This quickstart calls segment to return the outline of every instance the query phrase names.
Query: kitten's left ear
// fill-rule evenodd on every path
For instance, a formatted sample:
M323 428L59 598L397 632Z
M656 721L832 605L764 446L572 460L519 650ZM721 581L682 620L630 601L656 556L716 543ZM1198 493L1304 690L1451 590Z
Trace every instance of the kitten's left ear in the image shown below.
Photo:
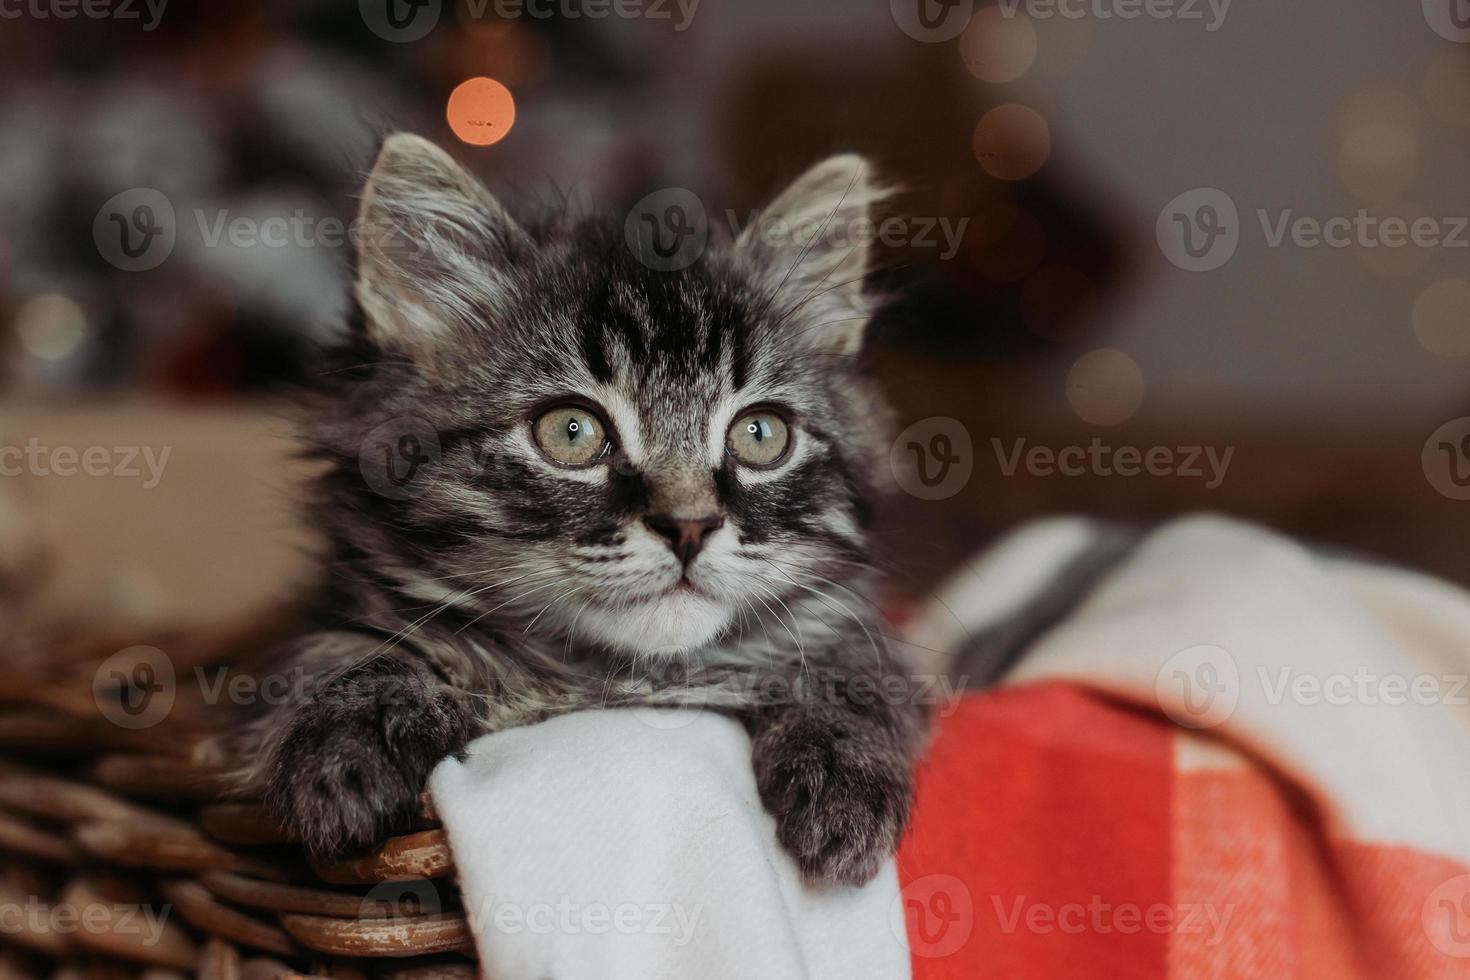
M735 241L735 254L773 298L769 311L779 319L791 314L785 328L801 332L814 347L827 352L849 355L858 353L875 304L865 292L864 279L869 269L875 230L871 210L891 192L873 180L871 164L858 154L844 154L819 162L790 185Z
M455 334L474 329L490 317L498 300L503 300L505 270L529 244L528 237L481 183L440 148L418 136L398 132L384 141L364 188L356 226L357 276L355 287L369 337L380 346L422 361L432 361L439 353L455 350Z

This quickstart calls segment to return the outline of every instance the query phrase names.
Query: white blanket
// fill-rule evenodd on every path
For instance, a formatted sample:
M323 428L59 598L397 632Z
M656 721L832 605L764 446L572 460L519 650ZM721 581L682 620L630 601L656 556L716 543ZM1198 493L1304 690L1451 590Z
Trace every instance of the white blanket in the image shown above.
M463 763L449 759L435 770L429 784L455 853L460 885L485 976L494 980L722 980L853 980L901 980L910 976L893 863L864 889L803 887L795 866L774 840L774 824L759 803L750 763L750 741L741 726L719 715L671 710L611 710L580 713L478 739Z
M483 738L471 745L466 762L447 761L435 771L430 786L449 835L485 973L496 980L825 978L895 980L911 975L894 865L861 891L804 888L757 799L744 730L728 719L696 712L622 710L589 712ZM1168 715L1179 725L1241 746L1311 788L1344 839L1402 844L1470 861L1470 781L1442 777L1466 763L1465 652L1470 632L1470 598L1456 588L1409 572L1323 558L1263 529L1214 517L1165 524L1102 576L1083 602L1033 641L1000 683L1069 680ZM919 647L940 651L929 671L1046 590L1099 533L1091 523L1066 518L1022 529L968 565L915 622L909 636ZM1412 700L1423 685L1430 685L1427 704Z

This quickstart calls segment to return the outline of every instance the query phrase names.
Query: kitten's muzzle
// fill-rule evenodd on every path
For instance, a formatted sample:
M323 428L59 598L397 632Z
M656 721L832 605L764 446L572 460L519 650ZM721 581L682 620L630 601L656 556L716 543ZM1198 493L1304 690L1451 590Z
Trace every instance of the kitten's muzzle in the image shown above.
M678 519L655 514L644 516L644 522L650 529L663 538L686 570L702 548L708 536L724 524L724 517L712 516L693 519Z

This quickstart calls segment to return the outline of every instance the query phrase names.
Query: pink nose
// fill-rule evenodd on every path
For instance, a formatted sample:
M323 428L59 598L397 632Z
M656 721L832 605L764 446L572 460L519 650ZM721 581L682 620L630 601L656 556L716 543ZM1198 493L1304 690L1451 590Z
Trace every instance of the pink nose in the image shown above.
M644 518L645 524L664 539L686 569L702 548L706 538L714 531L723 525L724 519L718 515L694 519L679 519L656 515L649 515Z

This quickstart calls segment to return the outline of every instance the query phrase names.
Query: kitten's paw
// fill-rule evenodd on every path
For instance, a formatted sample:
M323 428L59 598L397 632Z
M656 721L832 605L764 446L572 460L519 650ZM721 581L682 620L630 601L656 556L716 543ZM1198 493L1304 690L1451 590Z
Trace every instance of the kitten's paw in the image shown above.
M462 749L471 737L474 721L462 695L425 676L418 667L387 659L350 671L298 707L272 753L266 796L267 809L316 857L328 858L361 851L410 828L427 775L439 760Z
M857 736L845 722L807 716L777 723L757 736L754 748L755 771L763 804L776 818L778 839L809 879L857 886L871 880L895 849L907 821L912 795L907 764L881 745Z

